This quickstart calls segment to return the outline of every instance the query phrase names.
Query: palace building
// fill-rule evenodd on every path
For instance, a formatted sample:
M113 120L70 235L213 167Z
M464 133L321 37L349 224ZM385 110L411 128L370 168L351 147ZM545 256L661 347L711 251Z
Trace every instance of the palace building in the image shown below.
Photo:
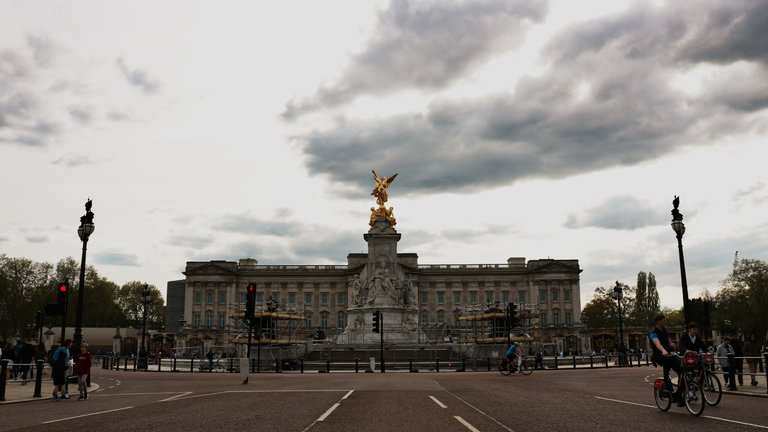
M388 197L386 190L396 176L380 177L374 173L376 186L371 194L377 198L378 207L371 208L370 230L362 236L368 244L368 253L349 253L345 265L262 265L256 260L187 262L183 280L168 282L166 331L179 334L179 343L189 348L224 347L220 350L234 351L248 331L242 319L248 283L256 286L256 308L276 320L283 319L284 334L269 337L301 344L310 339L322 339L323 343L341 345L363 345L375 342L378 336L371 332L371 317L374 311L381 311L384 337L388 343L405 345L455 342L467 315L489 310L500 310L510 303L515 303L521 319L515 332L533 340L547 352L585 351L580 319L580 267L577 259L540 259L510 258L504 263L476 264L421 264L417 253L398 253L397 244L401 236L395 229L396 222L392 207L384 207ZM475 333L487 332L487 328L478 328Z

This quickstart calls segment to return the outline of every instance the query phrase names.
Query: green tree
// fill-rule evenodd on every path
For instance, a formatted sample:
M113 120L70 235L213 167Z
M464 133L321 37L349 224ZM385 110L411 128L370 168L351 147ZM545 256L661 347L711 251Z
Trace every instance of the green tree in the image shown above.
M51 297L53 293L53 273L52 266L47 263L38 263L25 258L10 258L2 254L0 260L0 339L7 340L17 335L22 336L34 336L33 325L35 313L43 308L46 299Z
M145 287L145 283L137 281L131 281L118 288L116 302L126 320L126 324L130 324L136 327L141 326L143 317L143 306L141 294ZM153 285L148 285L152 300L147 307L147 320L148 326L158 327L164 323L165 313L165 307L162 295L158 289Z
M601 328L614 328L618 329L619 325L618 302L614 297L614 292L613 287L609 288L599 287L596 288L592 299L586 304L582 310L582 322L592 329ZM621 304L622 314L625 326L629 324L628 318L634 314L635 306L635 289L620 283L623 295Z

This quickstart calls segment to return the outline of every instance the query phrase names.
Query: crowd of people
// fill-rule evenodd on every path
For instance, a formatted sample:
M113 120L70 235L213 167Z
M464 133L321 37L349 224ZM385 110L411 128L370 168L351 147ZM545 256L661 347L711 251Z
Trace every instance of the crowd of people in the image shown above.
M76 375L78 379L79 400L87 400L90 371L92 364L92 357L87 343L81 343L80 352L75 355L71 354L72 340L66 339L63 345L48 351L42 343L34 346L31 339L17 339L15 346L8 342L0 351L0 360L8 360L8 379L21 379L21 385L26 385L29 380L35 379L36 368L32 367L39 359L49 363L54 387L52 395L52 400L56 401L69 399L67 381L70 376Z

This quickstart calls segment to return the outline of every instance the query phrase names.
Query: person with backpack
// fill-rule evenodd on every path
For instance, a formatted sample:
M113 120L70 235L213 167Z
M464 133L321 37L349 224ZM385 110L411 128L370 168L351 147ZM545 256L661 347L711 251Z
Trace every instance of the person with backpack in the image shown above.
M65 339L64 344L54 352L51 359L52 371L52 375L54 387L53 394L53 400L57 401L61 399L70 399L67 393L66 386L67 377L66 374L68 368L68 364L70 360L70 349L73 342L69 339Z

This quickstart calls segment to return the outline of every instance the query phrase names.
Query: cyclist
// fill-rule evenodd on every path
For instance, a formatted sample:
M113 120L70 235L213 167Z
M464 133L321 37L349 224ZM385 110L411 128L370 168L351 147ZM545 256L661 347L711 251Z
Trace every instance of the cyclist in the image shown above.
M687 326L688 330L687 334L683 335L680 340L680 345L684 352L691 351L699 353L707 352L707 349L702 338L698 337L698 333L699 329L697 323L691 322Z
M519 346L514 342L512 342L506 353L507 362L510 366L510 370L514 372L517 368L520 359Z
M674 351L675 347L671 342L666 327L666 317L662 314L658 314L654 320L655 325L653 329L648 335L653 353L652 358L654 365L660 364L663 368L663 377L665 384L665 388L670 391L672 387L669 375L670 368L678 374L678 389L674 396L677 400L678 406L684 406L684 400L682 396L682 387L681 383L682 373L682 369L680 365L679 357L670 357L670 351Z

